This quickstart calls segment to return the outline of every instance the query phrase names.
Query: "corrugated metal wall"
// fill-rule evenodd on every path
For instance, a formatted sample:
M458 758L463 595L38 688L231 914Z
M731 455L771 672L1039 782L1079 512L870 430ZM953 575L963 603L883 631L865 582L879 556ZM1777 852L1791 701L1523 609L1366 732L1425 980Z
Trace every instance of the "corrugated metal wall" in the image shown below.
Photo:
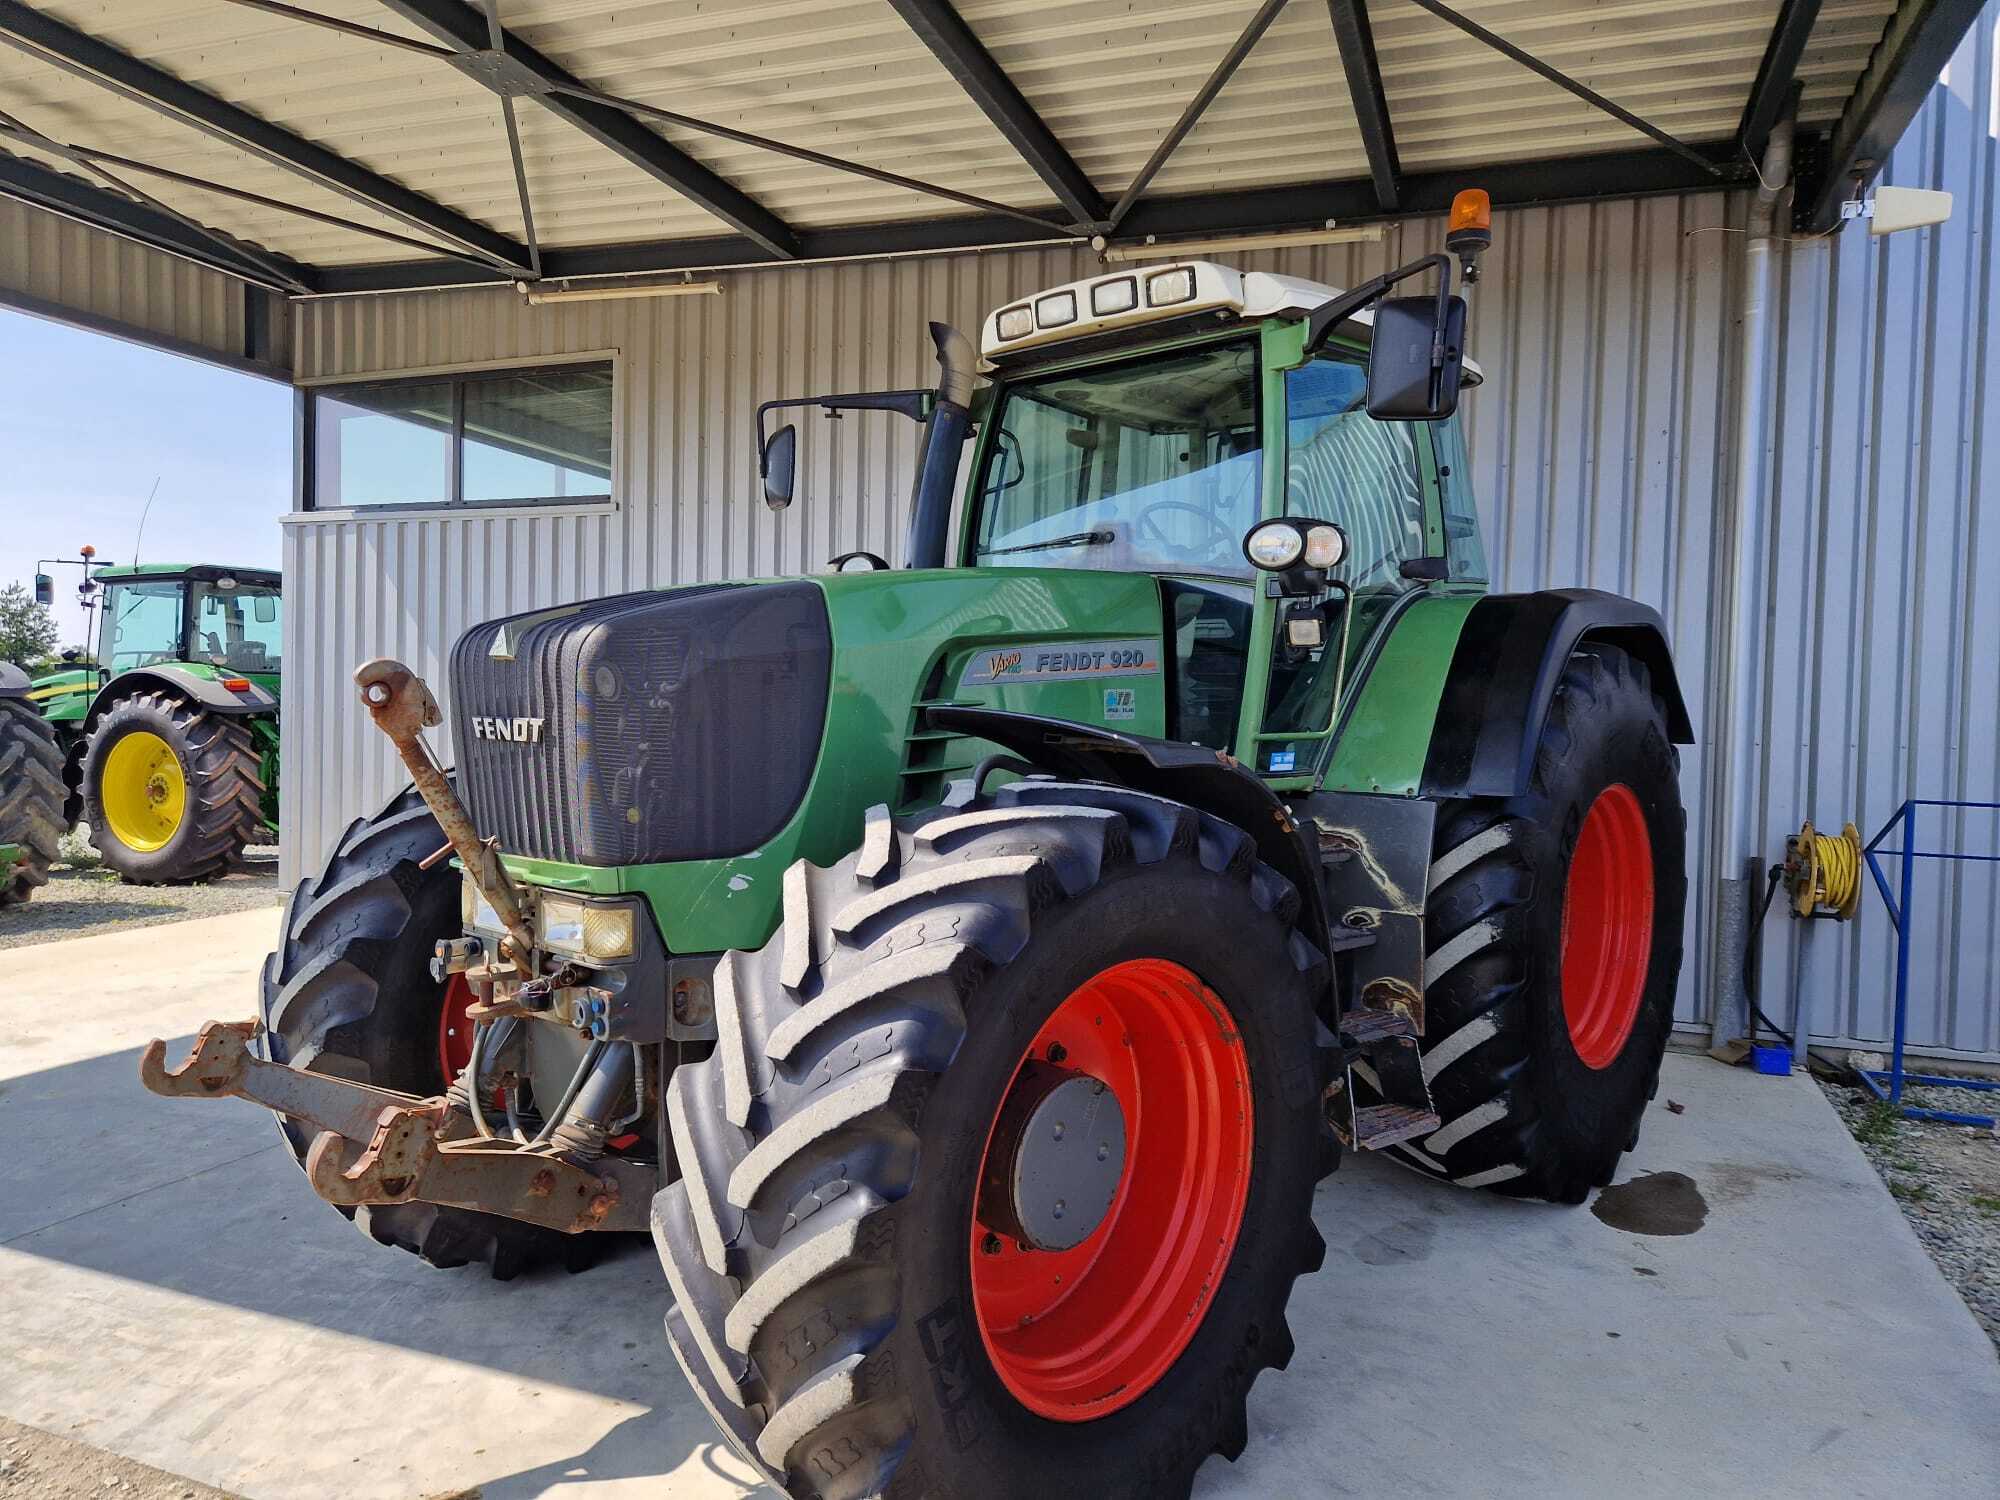
M968 330L995 303L1093 270L1088 258L1062 250L730 275L724 296L527 309L511 292L446 293L313 303L300 308L298 363L302 380L615 350L618 366L617 501L605 508L290 520L286 556L291 612L285 741L287 877L315 865L345 820L386 797L400 780L388 750L353 708L347 672L367 655L400 655L441 687L443 654L461 626L483 617L631 587L809 569L844 549L899 553L915 430L887 419L803 422L800 501L781 517L761 505L754 471L753 406L775 395L928 383L934 374L922 323L940 317ZM1990 16L1975 33L1890 168L1890 181L1934 181L1961 194L1950 227L1873 246L1861 233L1788 249L1783 278L1781 368L1772 372L1782 420L1767 438L1778 503L1762 561L1768 584L1760 820L1773 853L1799 818L1880 820L1903 794L1995 795L2000 606L1973 586L2000 566L2000 526L1979 527L1994 143ZM1743 202L1715 195L1504 213L1475 309L1473 344L1489 383L1466 400L1489 552L1501 588L1587 583L1655 603L1669 619L1698 732L1717 717L1711 685L1733 457L1735 316ZM1929 1045L2000 1052L1991 937L2000 908L1984 871L1926 888L1929 958L1912 1035ZM1773 931L1765 995L1783 1001L1796 974L1813 998L1816 1032L1860 1039L1886 1035L1886 920L1874 906L1856 928ZM1707 1015L1712 825L1704 810L1719 750L1703 743L1683 761L1693 860L1683 1021ZM1437 243L1438 224L1418 221L1373 244L1250 257L1243 263L1346 284Z
M290 304L205 267L11 199L0 199L0 303L72 322L195 357L268 374L282 374L290 368ZM258 327L248 324L253 300L259 311Z

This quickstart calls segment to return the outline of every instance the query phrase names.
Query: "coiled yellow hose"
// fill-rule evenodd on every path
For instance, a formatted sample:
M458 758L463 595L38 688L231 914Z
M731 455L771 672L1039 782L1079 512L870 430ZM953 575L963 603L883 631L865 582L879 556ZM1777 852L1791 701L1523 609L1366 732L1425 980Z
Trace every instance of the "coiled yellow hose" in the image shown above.
M1848 821L1838 837L1818 833L1808 820L1799 834L1787 840L1786 876L1796 915L1807 918L1820 911L1846 921L1855 915L1860 901L1862 849L1857 827Z

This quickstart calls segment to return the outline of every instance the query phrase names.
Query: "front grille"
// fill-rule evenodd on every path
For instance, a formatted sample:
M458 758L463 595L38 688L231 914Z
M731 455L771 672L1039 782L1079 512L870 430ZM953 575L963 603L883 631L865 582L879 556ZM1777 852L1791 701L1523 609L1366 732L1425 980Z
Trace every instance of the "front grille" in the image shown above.
M509 853L582 865L615 866L719 857L758 848L780 829L801 802L817 756L826 714L831 648L823 595L810 583L716 585L627 595L509 617L468 629L453 649L450 669L458 786L478 829Z

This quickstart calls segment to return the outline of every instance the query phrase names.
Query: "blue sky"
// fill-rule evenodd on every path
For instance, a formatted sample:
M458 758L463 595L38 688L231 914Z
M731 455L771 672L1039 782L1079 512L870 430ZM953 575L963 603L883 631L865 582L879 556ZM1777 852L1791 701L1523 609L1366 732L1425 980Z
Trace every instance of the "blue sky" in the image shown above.
M16 581L31 584L37 557L73 556L86 541L114 562L131 562L140 514L156 476L159 480L139 560L207 561L277 567L282 553L279 519L291 506L292 391L288 386L0 308L0 586ZM76 568L54 569L63 644L80 640L83 619L75 604Z

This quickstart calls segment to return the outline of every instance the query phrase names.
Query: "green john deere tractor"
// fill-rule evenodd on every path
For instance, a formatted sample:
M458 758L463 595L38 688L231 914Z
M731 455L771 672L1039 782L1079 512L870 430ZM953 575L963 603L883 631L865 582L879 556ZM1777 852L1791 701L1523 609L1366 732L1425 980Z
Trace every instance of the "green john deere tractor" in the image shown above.
M0 661L0 908L27 900L47 879L49 866L57 858L64 795L61 779L61 753L54 734L30 701L30 681L22 668Z
M30 694L54 729L63 751L64 825L86 821L106 866L134 884L182 883L212 879L238 864L246 844L271 841L277 827L279 678L282 622L280 576L272 571L211 565L149 564L101 567L100 637L95 661L77 662L35 680Z
M1010 304L985 319L980 348L937 324L938 388L819 396L772 405L889 411L923 423L905 566L857 552L822 576L711 584L571 603L470 628L449 660L455 772L440 769L420 738L440 707L407 667L378 659L355 673L363 704L411 769L413 788L350 828L292 899L255 1022L210 1024L177 1070L154 1042L141 1073L162 1095L247 1097L273 1107L314 1188L375 1239L444 1265L576 1259L595 1231L651 1230L672 1292L666 1329L687 1380L747 1462L795 1497L1185 1496L1203 1459L1244 1449L1249 1386L1293 1352L1284 1311L1293 1278L1321 1264L1312 1195L1342 1147L1390 1151L1428 1179L1574 1203L1610 1179L1656 1085L1681 960L1685 834L1675 745L1690 733L1658 615L1589 590L1489 595L1458 418L1466 300L1486 237L1474 206L1449 248L1351 291L1194 261L1112 271ZM796 433L782 426L761 447L767 501L791 502Z

